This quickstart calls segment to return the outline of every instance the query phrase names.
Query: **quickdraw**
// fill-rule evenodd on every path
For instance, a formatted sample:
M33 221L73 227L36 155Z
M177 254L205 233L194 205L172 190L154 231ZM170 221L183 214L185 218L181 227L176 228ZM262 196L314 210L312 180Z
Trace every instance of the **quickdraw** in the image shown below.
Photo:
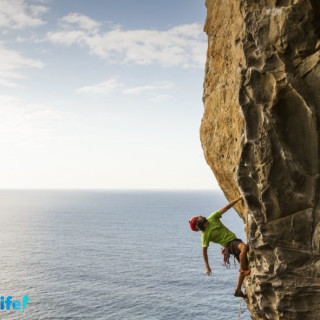
M222 265L225 266L228 270L230 267L230 260L229 262L230 255L227 244L225 247L222 247L221 252L224 258L223 257L223 261Z
M223 256L223 261L222 265L228 269L230 269L231 264L230 263L230 253L228 247L228 245L225 245L227 246L221 248L221 252ZM236 259L234 256L234 265L236 268Z

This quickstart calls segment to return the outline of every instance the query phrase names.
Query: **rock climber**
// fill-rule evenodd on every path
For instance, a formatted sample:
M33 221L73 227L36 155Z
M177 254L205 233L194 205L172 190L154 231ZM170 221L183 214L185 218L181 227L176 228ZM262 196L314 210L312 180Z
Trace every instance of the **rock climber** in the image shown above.
M228 263L228 259L230 254L234 255L240 264L240 269L238 279L237 287L233 296L247 298L246 294L242 293L241 287L244 280L245 276L250 274L250 270L248 268L248 260L247 255L248 249L248 245L244 243L241 239L237 239L235 234L222 224L220 220L223 214L235 205L235 204L243 198L240 196L221 209L212 213L208 218L202 216L192 217L190 221L189 220L190 228L194 231L202 231L202 247L203 257L206 269L206 274L211 276L211 269L209 265L207 251L210 241L219 244L223 247L224 260Z

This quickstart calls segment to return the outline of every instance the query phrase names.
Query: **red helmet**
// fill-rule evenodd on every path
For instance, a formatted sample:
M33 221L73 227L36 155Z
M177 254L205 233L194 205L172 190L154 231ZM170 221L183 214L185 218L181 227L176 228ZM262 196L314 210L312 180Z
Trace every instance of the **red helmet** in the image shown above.
M194 218L193 216L189 222L190 226L190 228L194 231L198 231L197 224L197 218L195 215Z

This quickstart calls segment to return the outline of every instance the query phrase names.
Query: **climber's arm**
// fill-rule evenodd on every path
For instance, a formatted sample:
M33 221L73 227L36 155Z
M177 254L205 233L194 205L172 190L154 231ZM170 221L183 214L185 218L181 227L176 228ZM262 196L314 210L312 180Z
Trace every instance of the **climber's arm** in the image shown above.
M229 210L232 207L240 200L242 199L242 196L239 196L239 197L230 202L230 203L218 211L222 214Z
M203 254L203 258L205 263L206 269L206 274L209 275L212 273L211 270L210 266L209 265L207 251L208 247L202 247Z

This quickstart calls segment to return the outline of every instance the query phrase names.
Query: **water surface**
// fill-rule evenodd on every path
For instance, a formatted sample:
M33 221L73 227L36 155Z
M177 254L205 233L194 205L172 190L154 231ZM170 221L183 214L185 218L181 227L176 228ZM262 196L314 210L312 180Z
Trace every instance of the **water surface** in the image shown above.
M0 319L38 319L171 320L238 319L239 299L232 296L236 286L238 266L228 270L223 267L219 245L210 244L209 259L213 273L210 277L206 275L202 255L200 234L191 231L187 222L191 216L201 214L205 216L225 205L226 201L221 194L207 191L188 192L138 191L10 191L1 190L0 195L0 215L1 223L0 244L1 254L0 265L1 297L11 295L13 299L22 301L23 296L28 295L30 300L24 312L13 310L0 310ZM242 222L234 211L230 209L221 220L240 237L245 240ZM241 316L241 320L250 320L247 309Z

